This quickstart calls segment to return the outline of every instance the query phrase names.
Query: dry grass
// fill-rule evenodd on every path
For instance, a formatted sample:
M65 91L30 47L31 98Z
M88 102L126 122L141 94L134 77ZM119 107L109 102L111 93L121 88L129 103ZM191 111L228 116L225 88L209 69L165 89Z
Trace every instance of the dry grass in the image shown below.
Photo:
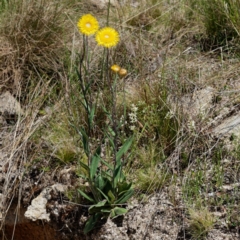
M1 62L1 69L2 69L0 77L1 87L1 91L8 89L15 93L20 90L22 99L29 91L33 91L36 85L40 80L45 78L52 79L56 82L59 77L58 74L63 71L64 58L67 51L65 47L65 41L68 35L67 34L69 28L67 25L67 11L61 3L45 1L28 1L23 0L19 1L9 1L6 11L2 13L1 20Z

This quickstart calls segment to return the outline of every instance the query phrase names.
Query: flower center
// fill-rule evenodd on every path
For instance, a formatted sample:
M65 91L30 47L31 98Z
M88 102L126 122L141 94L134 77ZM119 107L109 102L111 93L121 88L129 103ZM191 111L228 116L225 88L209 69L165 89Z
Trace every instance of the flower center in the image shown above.
M107 40L109 37L109 35L106 34L105 37Z
M91 27L91 23L86 23L86 27L89 28Z

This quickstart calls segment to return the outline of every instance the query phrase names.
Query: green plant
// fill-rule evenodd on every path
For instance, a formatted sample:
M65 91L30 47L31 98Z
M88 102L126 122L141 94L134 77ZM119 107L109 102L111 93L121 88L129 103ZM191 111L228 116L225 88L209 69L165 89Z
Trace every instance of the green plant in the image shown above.
M209 212L207 208L198 209L194 209L190 208L189 211L189 230L193 239L197 240L198 239L205 239L205 238L210 230L213 228L215 221L215 219L213 215Z
M8 1L6 0L2 0L0 4L0 13L4 11L8 6Z
M83 178L89 185L89 189L78 189L79 194L92 204L88 210L90 217L86 223L84 230L85 234L92 230L98 220L103 217L109 217L114 218L127 212L126 208L123 207L134 192L132 184L127 182L126 178L123 171L124 160L133 140L132 136L129 137L119 145L120 138L119 131L121 123L118 121L116 109L117 88L118 80L126 75L126 70L114 65L109 72L109 66L110 48L116 45L119 40L118 32L112 28L108 27L98 31L98 22L92 15L88 14L82 17L78 23L79 30L83 35L83 46L79 61L79 66L76 70L78 78L80 96L73 96L71 100L73 104L78 99L83 109L84 120L80 126L75 123L70 111L69 112L70 120L71 124L80 136L84 152L87 158L87 163L80 159L80 165L84 171L79 172L79 177ZM89 36L95 33L97 34L96 40L99 45L105 47L102 62L101 77L100 81L104 84L100 86L95 78L91 77L90 62ZM97 112L101 111L102 119L101 123L97 120ZM101 156L102 152L102 145L105 145L105 155ZM101 99L99 96L103 90L106 97ZM96 139L96 133L97 132L100 139Z
M200 169L198 170L190 171L189 173L185 175L186 180L187 181L183 183L183 194L186 201L192 203L194 202L196 204L197 201L200 201L199 205L200 203L201 205L201 195L204 190L205 192L205 186L206 180L205 171L204 171Z

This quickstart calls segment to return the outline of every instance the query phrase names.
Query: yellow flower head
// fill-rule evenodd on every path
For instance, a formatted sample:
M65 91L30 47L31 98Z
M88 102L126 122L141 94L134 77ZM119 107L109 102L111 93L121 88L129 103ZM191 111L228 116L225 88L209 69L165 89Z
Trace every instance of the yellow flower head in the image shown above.
M82 34L89 35L95 34L98 30L99 29L99 25L97 19L90 14L85 14L87 15L83 15L79 20L77 25L79 30Z
M118 32L114 29L110 27L105 27L101 29L96 33L96 40L98 44L99 45L108 48L116 46L119 41L119 36Z
M111 70L115 73L119 72L121 68L120 66L116 65L112 65L111 68Z

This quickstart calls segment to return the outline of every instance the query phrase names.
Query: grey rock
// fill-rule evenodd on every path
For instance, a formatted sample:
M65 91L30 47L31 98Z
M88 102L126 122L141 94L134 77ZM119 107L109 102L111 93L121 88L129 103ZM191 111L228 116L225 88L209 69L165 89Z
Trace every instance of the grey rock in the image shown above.
M212 132L214 135L219 137L233 134L239 138L240 138L240 113L239 113L235 115L230 117L223 120L221 124L216 126L212 131Z

